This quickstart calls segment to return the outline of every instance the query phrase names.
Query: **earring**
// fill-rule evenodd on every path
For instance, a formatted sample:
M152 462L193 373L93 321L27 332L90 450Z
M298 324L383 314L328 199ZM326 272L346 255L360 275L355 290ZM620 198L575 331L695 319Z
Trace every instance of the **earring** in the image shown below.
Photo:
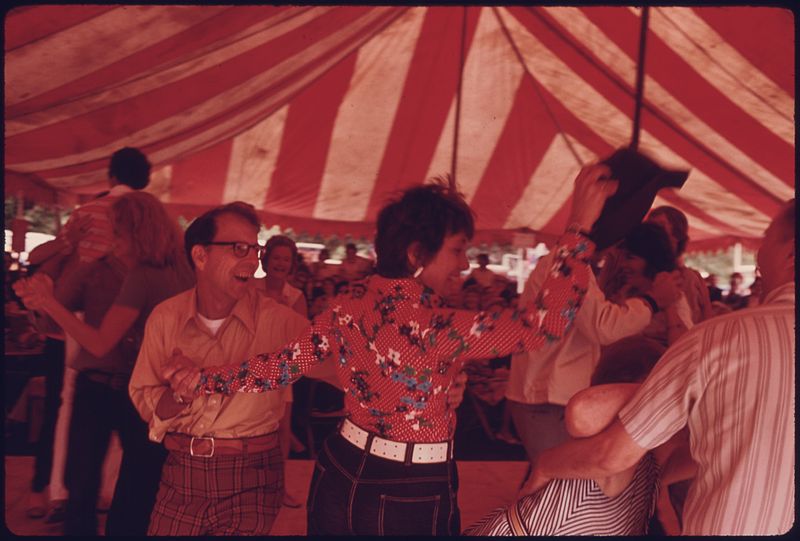
M421 266L417 268L413 275L413 276L415 279L419 277L422 273L424 269L424 266Z

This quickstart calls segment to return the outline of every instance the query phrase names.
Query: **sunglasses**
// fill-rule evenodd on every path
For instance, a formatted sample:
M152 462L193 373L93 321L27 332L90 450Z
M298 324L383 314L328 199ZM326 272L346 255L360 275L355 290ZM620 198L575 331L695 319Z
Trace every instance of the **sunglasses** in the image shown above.
M248 256L251 249L255 250L257 258L260 258L265 248L257 244L250 244L243 242L237 242L231 241L229 242L208 242L203 245L210 245L231 246L232 249L235 256L239 258L244 258Z

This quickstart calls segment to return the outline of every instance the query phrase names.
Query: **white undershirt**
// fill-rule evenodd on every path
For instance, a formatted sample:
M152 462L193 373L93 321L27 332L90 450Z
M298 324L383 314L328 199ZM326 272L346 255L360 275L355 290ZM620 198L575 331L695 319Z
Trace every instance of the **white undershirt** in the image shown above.
M208 328L212 335L216 335L219 329L225 321L225 318L212 320L207 318L203 316L198 312L198 316L201 322Z

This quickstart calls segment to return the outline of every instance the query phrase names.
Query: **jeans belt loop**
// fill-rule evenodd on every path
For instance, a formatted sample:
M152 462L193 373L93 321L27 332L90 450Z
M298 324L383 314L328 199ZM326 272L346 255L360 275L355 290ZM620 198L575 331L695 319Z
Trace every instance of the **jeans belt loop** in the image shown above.
M193 436L190 441L189 449L190 451L190 455L194 457L198 457L209 458L214 456L215 446L215 441L213 437L197 437ZM211 444L211 449L210 454L196 454L193 449L193 445L196 440L210 440Z

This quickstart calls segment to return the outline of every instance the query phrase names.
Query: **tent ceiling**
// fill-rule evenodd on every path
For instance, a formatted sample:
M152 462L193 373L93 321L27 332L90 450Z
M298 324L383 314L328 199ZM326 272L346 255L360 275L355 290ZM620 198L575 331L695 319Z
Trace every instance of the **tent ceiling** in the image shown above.
M156 166L149 190L187 217L221 202L243 199L260 208L268 222L311 232L369 234L378 208L395 192L435 175L451 172L478 215L478 229L497 238L523 226L550 236L565 226L571 182L581 165L605 156L630 142L640 21L639 9L620 7L134 6L38 6L15 8L6 19L5 93L6 173L42 180L57 191L92 193L104 189L108 155L123 145L141 147ZM655 203L675 205L689 216L691 236L697 247L759 237L780 204L794 194L794 30L791 10L749 7L719 8L656 7L650 13L640 148L666 166L692 168L683 190L661 192Z

